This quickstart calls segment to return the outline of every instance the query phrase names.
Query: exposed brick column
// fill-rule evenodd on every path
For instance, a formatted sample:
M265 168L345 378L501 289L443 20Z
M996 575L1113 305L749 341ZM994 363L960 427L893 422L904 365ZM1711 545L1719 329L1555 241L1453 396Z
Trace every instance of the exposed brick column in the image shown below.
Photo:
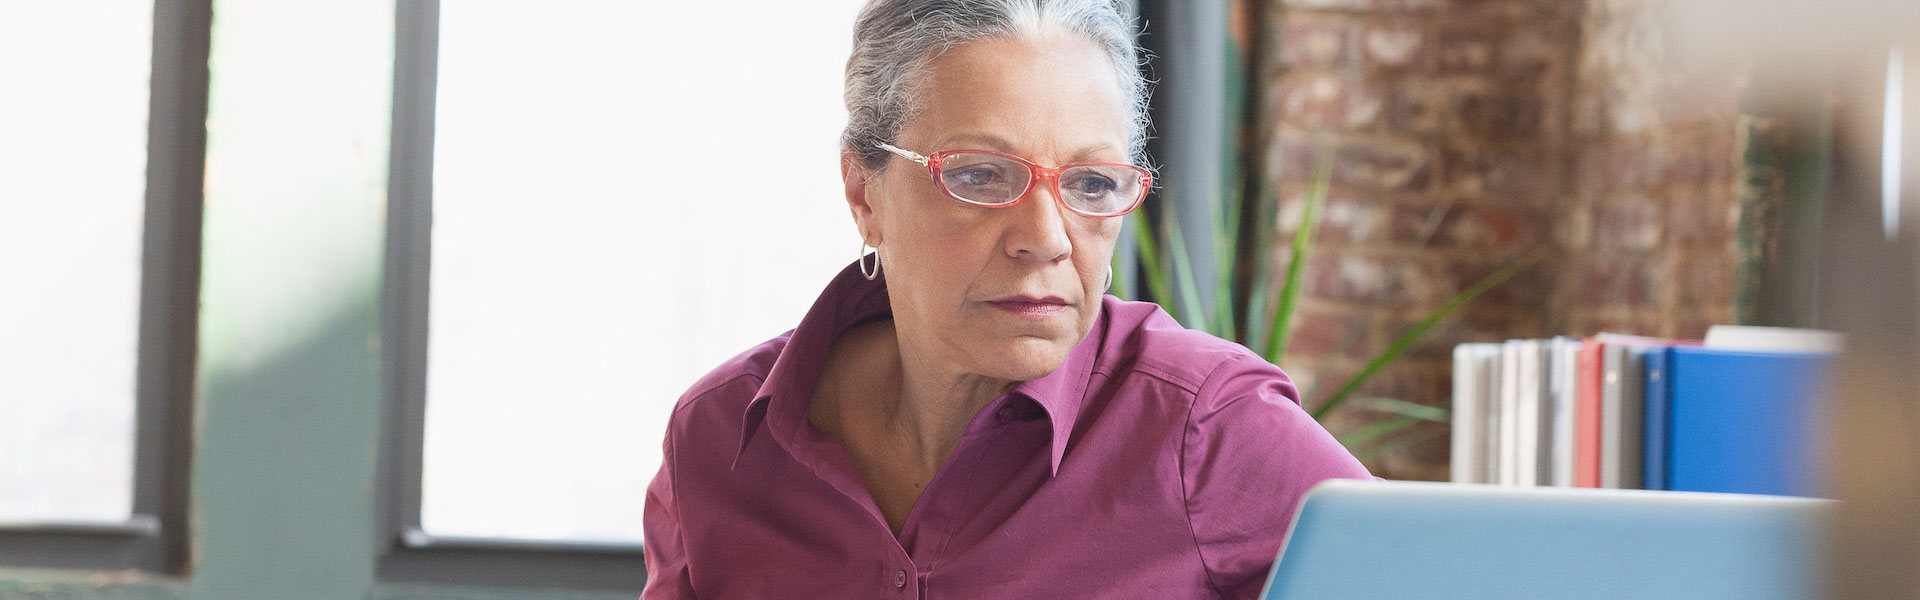
M1667 0L1615 0L1589 3L1582 20L1583 43L1574 95L1572 128L1575 156L1569 211L1557 222L1556 237L1566 259L1550 303L1556 309L1550 324L1556 331L1582 335L1604 330L1688 338L1700 337L1711 324L1732 322L1733 226L1736 220L1735 173L1739 159L1741 119L1739 96L1744 88L1744 73L1718 73L1681 66L1684 62L1666 55L1667 45L1658 18Z
M1662 65L1653 0L1272 0L1265 19L1273 40L1263 60L1262 126L1270 135L1264 167L1280 201L1273 269L1281 277L1315 159L1332 156L1332 185L1284 368L1312 392L1307 405L1316 406L1395 337L1467 285L1537 246L1551 249L1550 259L1480 299L1369 384L1362 393L1443 406L1449 404L1450 348L1458 342L1616 331L1654 335L1699 335L1707 324L1731 319L1733 174L1738 83L1730 80L1705 86ZM1445 479L1447 426L1432 425L1404 434L1426 439L1369 462L1376 473L1390 478ZM1345 409L1329 424L1337 434L1381 418L1377 413Z

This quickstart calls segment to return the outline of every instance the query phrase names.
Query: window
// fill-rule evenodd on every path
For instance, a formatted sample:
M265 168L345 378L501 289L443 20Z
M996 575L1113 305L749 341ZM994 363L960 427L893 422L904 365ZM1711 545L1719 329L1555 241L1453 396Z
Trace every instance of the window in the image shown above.
M172 573L183 565L188 403L192 374L200 182L205 116L207 5L185 2L130 2L113 4L9 3L0 10L0 79L10 82L0 117L0 203L8 217L0 220L0 274L10 293L0 295L0 561L8 565L81 568L135 568Z
M14 4L0 23L0 54L17 57L48 53L70 57L61 61L8 61L5 80L26 82L12 89L41 91L14 95L0 121L10 141L0 148L0 185L14 218L0 220L0 264L6 280L24 292L0 296L0 375L0 432L8 451L0 453L0 520L122 524L132 518L134 389L147 114L151 4L125 3L104 12L67 4Z
M830 277L854 259L858 240L844 203L838 171L838 138L845 121L840 89L858 0L811 4L769 0L722 4L571 0L556 3L462 2L402 13L390 236L389 339L396 361L393 527L402 547L382 570L390 578L428 577L433 550L544 561L571 553L637 574L645 488L657 470L666 417L680 394L702 374L728 358L795 326ZM611 575L608 586L636 583Z

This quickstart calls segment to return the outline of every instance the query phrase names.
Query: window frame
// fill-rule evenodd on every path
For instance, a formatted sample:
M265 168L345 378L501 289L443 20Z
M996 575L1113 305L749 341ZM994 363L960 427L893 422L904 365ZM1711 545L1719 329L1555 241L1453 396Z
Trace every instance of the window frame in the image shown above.
M640 545L432 536L420 529L425 413L435 123L440 2L436 0L397 0L393 109L388 200L388 229L380 343L384 353L386 409L382 435L377 519L381 526L375 577L383 582L436 583L496 586L534 586L639 593L647 578Z
M125 523L53 523L0 527L0 565L10 567L92 570L130 570L184 576L189 563L188 514L200 274L202 209L208 103L212 0L154 0L140 291L135 369L135 424L132 519Z

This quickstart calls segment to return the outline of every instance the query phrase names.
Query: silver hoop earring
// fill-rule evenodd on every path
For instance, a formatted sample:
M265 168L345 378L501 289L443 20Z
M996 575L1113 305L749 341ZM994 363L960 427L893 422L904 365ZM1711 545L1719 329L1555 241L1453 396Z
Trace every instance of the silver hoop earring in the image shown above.
M1105 285L1103 289L1103 292L1111 290L1113 279L1113 270L1110 265L1106 275Z
M862 273L867 280L875 280L880 273L880 257L877 251L877 246L872 254L874 260L871 272L868 271L865 259L867 255L866 250L867 246L863 241L858 262Z

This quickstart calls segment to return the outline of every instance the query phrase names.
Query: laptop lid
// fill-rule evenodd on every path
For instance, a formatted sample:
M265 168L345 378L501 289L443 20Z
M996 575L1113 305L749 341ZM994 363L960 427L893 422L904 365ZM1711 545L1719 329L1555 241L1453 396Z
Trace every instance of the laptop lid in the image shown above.
M1559 488L1522 488L1470 484L1328 480L1306 494L1261 598L1285 598L1664 599L1797 599L1817 596L1817 528L1834 501L1757 495Z

